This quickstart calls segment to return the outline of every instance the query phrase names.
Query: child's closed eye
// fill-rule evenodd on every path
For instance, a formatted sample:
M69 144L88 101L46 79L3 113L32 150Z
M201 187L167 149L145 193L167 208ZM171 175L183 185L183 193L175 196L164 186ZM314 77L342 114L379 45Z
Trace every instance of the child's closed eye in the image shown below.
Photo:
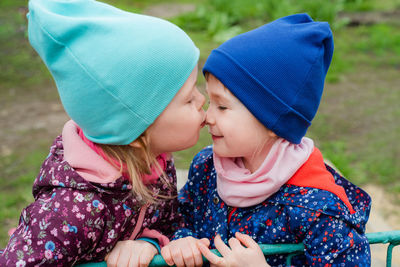
M228 107L224 106L219 105L218 108L220 110L226 110L227 108Z

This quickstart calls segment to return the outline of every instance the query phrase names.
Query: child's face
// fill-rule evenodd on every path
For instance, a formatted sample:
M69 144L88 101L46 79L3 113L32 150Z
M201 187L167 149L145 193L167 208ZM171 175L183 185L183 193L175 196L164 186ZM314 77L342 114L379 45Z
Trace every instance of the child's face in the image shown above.
M206 116L206 123L209 127L209 131L212 136L214 153L221 157L242 157L250 160L258 153L260 153L273 137L273 133L261 124L235 96L228 90L224 86L216 77L210 74L207 81L207 91L210 101Z
M198 90L196 86L198 69L196 66L185 83L163 112L147 130L150 140L150 145L152 152L156 155L166 152L172 152L186 149L196 144L198 140L200 130L204 125L205 117L205 113L202 108L205 102L205 98Z

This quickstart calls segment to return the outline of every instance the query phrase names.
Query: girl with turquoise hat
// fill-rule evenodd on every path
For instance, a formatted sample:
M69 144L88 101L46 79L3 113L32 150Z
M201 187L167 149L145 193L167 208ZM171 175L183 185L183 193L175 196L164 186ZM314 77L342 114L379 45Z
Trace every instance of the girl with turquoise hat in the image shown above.
M34 202L22 211L18 227L12 231L7 247L0 252L0 266L7 266L70 266L76 263L102 261L118 241L125 240L134 250L128 258L134 264L149 263L158 250L166 244L173 233L181 224L181 218L177 212L176 187L176 173L170 152L186 149L197 142L200 128L204 125L205 114L202 109L205 99L196 88L197 66L199 51L188 36L178 27L162 19L126 12L106 4L91 0L29 0L28 26L29 40L50 71L54 79L63 105L71 120L66 123L60 136L55 139L35 181L33 187ZM117 248L108 258L110 263L123 260L123 256Z

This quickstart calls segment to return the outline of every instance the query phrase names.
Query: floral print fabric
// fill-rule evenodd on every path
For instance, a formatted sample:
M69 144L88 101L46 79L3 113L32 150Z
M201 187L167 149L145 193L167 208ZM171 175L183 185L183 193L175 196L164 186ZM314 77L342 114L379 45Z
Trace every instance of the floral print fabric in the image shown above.
M239 208L229 207L219 196L216 189L216 174L213 164L212 146L201 151L193 160L189 173L189 180L179 193L180 211L184 217L185 227L175 232L174 239L190 236L201 238L207 237L212 241L218 233L225 243L238 231L250 235L256 242L265 244L288 243L303 243L306 249L304 255L295 256L292 260L293 266L370 266L370 249L368 241L364 233L370 210L370 197L363 190L352 184L342 177L327 165L327 169L334 177L336 183L344 188L348 198L356 213L351 213L341 199L331 192L311 187L302 187L286 184L276 193L261 203L248 208ZM285 266L286 255L275 255L267 258L268 263L272 266ZM214 248L213 241L210 246Z
M22 211L18 227L11 237L7 246L0 254L0 266L71 266L77 263L93 261L103 261L106 254L113 248L117 241L129 239L136 224L142 203L132 192L132 187L128 180L122 177L111 183L103 184L90 183L77 174L71 166L63 159L63 148L62 137L58 136L50 150L50 154L44 162L33 186L33 193L35 201ZM147 207L142 227L138 235L146 228L157 231L169 237L180 226L181 218L177 212L176 189L176 175L174 166L172 161L168 161L166 171L167 176L173 188L163 184L162 179L158 179L157 183L151 185L152 193L166 195L172 198L160 200L157 205L151 205Z

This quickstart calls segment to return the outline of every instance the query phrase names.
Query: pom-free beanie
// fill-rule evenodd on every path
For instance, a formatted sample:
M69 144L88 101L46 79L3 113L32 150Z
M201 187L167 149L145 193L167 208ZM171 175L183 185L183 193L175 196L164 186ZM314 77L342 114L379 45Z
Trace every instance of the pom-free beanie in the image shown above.
M188 78L198 61L199 51L187 34L174 24L158 18L127 12L103 3L92 0L29 0L28 26L29 40L50 71L56 83L62 103L67 113L80 127L88 139L95 143L125 145L131 143L148 128L167 106Z
M315 22L306 14L297 14L281 18L258 28L230 39L211 52L203 68L203 73L210 72L233 93L262 124L279 136L295 144L300 143L317 111L322 94L325 77L331 61L333 52L333 39L329 24L325 22Z

